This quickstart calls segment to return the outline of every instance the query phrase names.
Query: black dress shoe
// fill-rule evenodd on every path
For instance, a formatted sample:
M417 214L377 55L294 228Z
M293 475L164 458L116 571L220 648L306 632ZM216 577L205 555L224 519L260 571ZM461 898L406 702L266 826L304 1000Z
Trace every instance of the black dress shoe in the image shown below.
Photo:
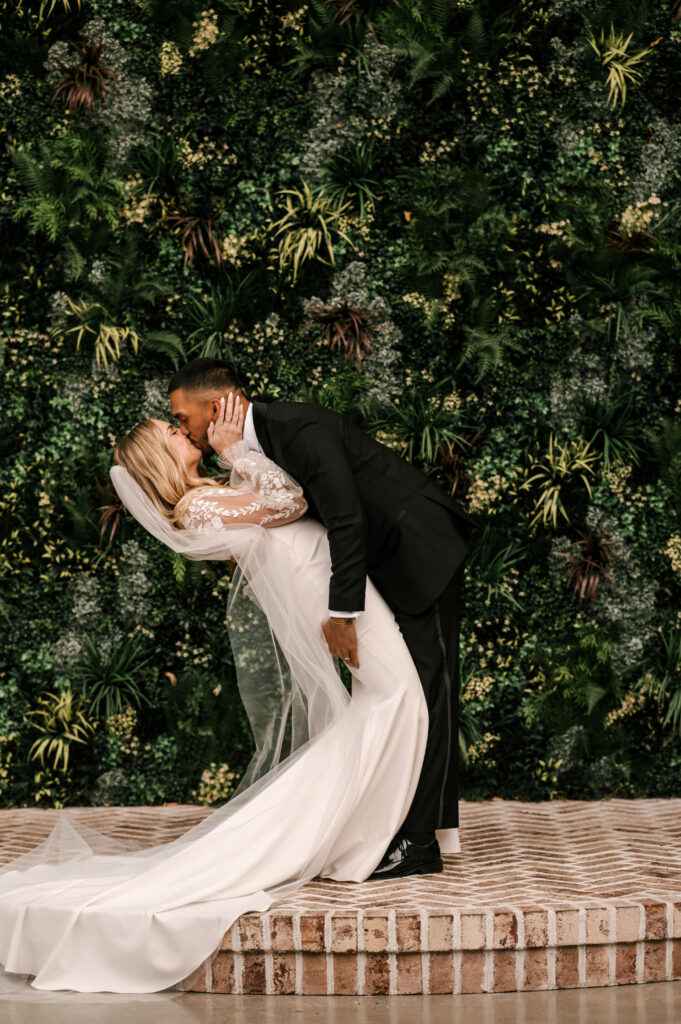
M439 844L436 838L424 845L417 844L406 838L397 837L390 846L376 869L368 878L373 880L402 877L415 874L420 875L442 872L443 868Z

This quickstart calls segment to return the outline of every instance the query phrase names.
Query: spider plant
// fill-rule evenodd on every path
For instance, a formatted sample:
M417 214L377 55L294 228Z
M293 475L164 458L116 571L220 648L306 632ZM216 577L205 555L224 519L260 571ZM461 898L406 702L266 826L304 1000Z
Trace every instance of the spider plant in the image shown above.
M53 758L53 766L56 771L60 765L65 772L68 767L72 744L85 744L97 726L86 715L86 703L82 695L77 695L69 688L58 693L49 692L38 698L38 707L25 713L31 724L41 734L32 745L29 751L29 759L39 760L44 767L47 758Z
M609 36L605 37L605 30L601 29L600 38L597 43L587 19L583 18L589 30L588 42L603 65L608 68L607 83L609 90L607 102L614 110L619 100L623 108L625 100L627 79L633 83L642 77L641 72L634 67L646 56L652 52L652 48L659 40L635 54L627 53L633 32L624 39L624 33L616 33L611 21Z
M399 446L397 452L409 461L419 464L426 470L438 467L443 458L448 458L455 446L465 446L469 444L462 433L452 414L444 405L445 397L452 391L453 383L450 377L442 380L428 392L414 390L406 393L400 404L392 403L381 406L375 414L371 425L373 431L382 430L396 436Z
M238 281L235 287L230 276L225 275L223 287L211 287L209 292L200 297L194 296L188 299L185 309L185 316L192 329L187 338L190 353L195 357L210 358L228 358L230 362L235 363L234 356L226 339L227 332L237 319L239 310L251 300L257 299L257 275L255 271L247 271Z
M534 503L535 513L530 522L531 527L540 520L545 525L551 520L555 529L556 525L559 512L568 523L569 516L565 508L564 499L569 489L578 481L582 482L591 497L591 489L587 475L594 474L598 456L590 450L590 442L585 442L581 439L570 441L563 445L555 442L553 431L550 435L548 449L543 455L533 458L529 471L536 470L519 486L519 491L530 490L533 483L537 483L539 491Z
M339 206L348 199L358 202L361 223L366 220L368 206L372 205L377 199L370 186L379 187L379 182L370 176L375 160L375 142L372 137L358 145L337 153L332 156L321 174L320 182L323 189Z
M57 4L57 0L49 0L49 8L48 5L48 0L41 0L39 15L39 20L41 20L45 17L49 17ZM71 4L70 0L61 0L61 8L63 9L63 13L70 14L71 12ZM81 7L81 0L75 0L75 5L79 10Z
M525 549L520 547L512 541L502 546L499 542L497 529L487 520L482 527L479 538L469 556L470 571L477 581L485 590L485 602L488 603L495 599L507 601L521 612L525 610L514 596L509 578L513 569L517 575L516 566L525 558Z
M150 702L142 689L142 684L151 655L141 656L141 636L135 635L113 645L105 657L100 654L91 637L85 636L86 650L83 659L76 667L74 674L81 687L81 691L88 701L90 712L96 715L102 714L106 717L120 713L127 707L133 705L139 707Z
M303 189L282 189L276 194L286 196L285 203L286 213L276 221L268 223L268 229L273 229L273 237L282 236L277 245L280 272L292 264L294 284L301 266L308 260L314 259L326 265L335 263L331 233L336 232L355 248L351 240L337 224L340 216L350 204L349 200L338 208L333 199L321 189L312 190L307 182L303 180ZM322 254L323 247L328 255L328 260Z
M51 336L63 336L76 335L76 351L79 351L83 339L87 338L92 342L97 365L108 369L109 357L114 361L119 359L121 352L121 345L128 341L136 354L138 350L140 340L136 331L128 326L107 323L109 313L101 303L84 300L74 301L67 296L69 311L65 313L56 326L50 332ZM72 323L72 327L66 327L65 323Z
M639 443L640 431L636 425L634 417L635 392L626 388L617 391L613 397L594 398L584 397L583 408L580 424L580 433L590 438L591 448L602 455L604 471L609 471L613 462L623 462L630 461L639 466L642 447Z
M141 261L134 236L128 235L118 255L107 257L107 271L98 285L88 288L94 297L75 301L67 296L67 309L57 316L51 330L51 336L75 335L77 352L84 341L92 343L97 364L108 368L109 360L115 361L120 358L122 345L128 342L136 354L140 347L159 352L171 359L175 366L185 355L183 343L175 333L162 330L148 331L142 335L132 326L126 323L132 308L144 305L152 305L162 296L173 290L170 284L146 272L145 264Z

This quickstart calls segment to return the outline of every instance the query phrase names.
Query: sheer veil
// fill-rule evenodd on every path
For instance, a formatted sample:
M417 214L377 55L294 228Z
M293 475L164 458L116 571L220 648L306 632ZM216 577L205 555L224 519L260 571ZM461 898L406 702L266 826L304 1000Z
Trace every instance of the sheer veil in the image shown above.
M258 525L235 523L226 528L173 530L124 468L115 465L109 471L118 496L135 519L159 541L191 560L235 560L237 564L224 614L233 650L238 686L253 732L256 751L233 797L178 839L151 847L115 840L62 816L46 841L0 869L0 898L21 886L28 870L32 880L64 881L87 890L88 879L110 882L112 892L123 878L130 891L130 879L141 879L151 869L168 864L192 844L220 826L271 785L315 744L327 742L329 734L351 701L326 646L320 626L312 624L295 601L286 599L293 568L287 546L276 543L271 535L287 526L270 530ZM203 902L217 909L225 893L192 871L161 892L157 909L166 912ZM309 837L309 857L305 866L263 893L263 911L278 895L291 891L318 874L328 854L324 820L319 820L317 837ZM351 798L355 783L352 764L358 760L358 751L348 750L346 774L340 773L328 794L329 816ZM0 997L4 991L28 986L25 975L3 973L0 965ZM218 919L214 924L210 946L202 955L216 955L221 937ZM180 994L169 987L162 995Z

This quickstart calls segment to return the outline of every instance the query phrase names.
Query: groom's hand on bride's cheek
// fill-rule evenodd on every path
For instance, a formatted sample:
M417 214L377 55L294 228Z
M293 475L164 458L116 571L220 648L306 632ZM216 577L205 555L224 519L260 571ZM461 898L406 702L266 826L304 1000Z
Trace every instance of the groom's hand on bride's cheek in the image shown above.
M354 619L339 619L329 618L321 626L331 654L341 658L349 667L359 669L358 650L358 641Z

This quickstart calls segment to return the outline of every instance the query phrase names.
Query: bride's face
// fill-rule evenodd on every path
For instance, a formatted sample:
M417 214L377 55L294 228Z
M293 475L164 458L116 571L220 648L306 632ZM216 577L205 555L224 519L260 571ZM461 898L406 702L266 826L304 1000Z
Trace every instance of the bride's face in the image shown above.
M163 432L169 445L176 449L183 461L189 475L196 476L202 455L201 449L192 443L189 438L170 422L158 420L153 420Z

